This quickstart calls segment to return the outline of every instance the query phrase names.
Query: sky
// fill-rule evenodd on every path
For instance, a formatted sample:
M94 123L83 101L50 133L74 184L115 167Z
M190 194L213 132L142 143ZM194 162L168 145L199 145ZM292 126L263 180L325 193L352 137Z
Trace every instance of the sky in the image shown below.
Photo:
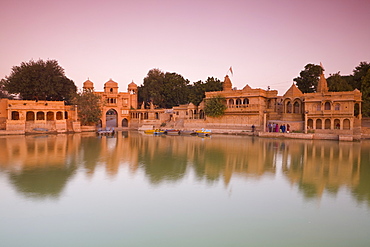
M176 72L191 82L204 81L209 77L215 77L223 81L225 74L229 75L234 87L241 89L247 84L253 88L276 89L282 96L307 63L323 64L326 76L340 71L340 75L348 75L363 61L370 62L370 0L312 0L308 1L292 0L108 0L0 0L0 78L10 75L12 67L31 60L54 59L64 68L66 76L74 81L80 90L87 78L94 83L95 91L103 91L104 83L112 79L118 83L120 91L125 92L129 83L134 82L139 86L143 84L143 80L151 69L158 68L165 72ZM232 67L233 74L228 70Z

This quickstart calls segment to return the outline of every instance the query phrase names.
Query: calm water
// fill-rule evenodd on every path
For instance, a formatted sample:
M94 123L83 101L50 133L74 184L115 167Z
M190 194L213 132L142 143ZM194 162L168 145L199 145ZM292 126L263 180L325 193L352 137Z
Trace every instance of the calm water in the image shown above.
M121 132L114 138L99 137L89 134L39 136L16 136L0 137L0 246L18 246L172 246L353 246L370 246L370 142L341 143L329 141L284 140L234 136L213 136L209 138L178 136L151 136L133 132Z

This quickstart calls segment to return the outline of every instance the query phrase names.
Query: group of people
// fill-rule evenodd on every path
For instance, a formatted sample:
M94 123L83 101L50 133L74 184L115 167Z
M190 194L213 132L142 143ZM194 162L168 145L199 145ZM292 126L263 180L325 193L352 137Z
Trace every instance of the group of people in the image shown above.
M289 133L290 129L290 125L288 123L287 125L283 124L279 126L279 124L277 123L268 123L267 127L267 131L270 132L274 132Z

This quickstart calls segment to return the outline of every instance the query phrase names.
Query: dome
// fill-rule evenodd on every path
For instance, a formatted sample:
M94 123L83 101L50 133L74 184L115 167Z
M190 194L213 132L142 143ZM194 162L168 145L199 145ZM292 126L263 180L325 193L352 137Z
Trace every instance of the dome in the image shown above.
M118 83L113 81L111 78L109 81L105 83L105 87L108 88L113 88L118 87Z
M128 89L137 89L137 86L133 81L128 85Z
M94 86L93 81L92 83L89 79L83 83L83 88L87 89L90 88L94 88Z

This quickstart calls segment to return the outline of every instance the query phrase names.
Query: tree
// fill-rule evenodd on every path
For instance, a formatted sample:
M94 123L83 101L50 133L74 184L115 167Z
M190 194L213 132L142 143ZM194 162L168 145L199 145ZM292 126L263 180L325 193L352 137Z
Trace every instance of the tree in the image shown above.
M360 63L353 71L354 74L353 75L354 82L353 87L358 89L358 90L362 91L362 79L366 76L368 71L370 68L370 63L364 62L360 62Z
M226 98L220 95L217 95L205 101L205 108L204 110L206 115L212 117L218 117L222 116L227 108L225 104Z
M364 117L370 117L370 69L369 69L366 74L366 75L362 77L361 85L362 93L362 101L363 99L362 108L362 112Z
M87 126L91 126L96 124L99 123L100 119L102 115L101 100L101 96L96 94L91 90L84 90L84 91L76 94L73 103L77 105L78 109L78 115L82 125Z
M329 87L329 91L337 92L344 91L350 91L354 90L352 87L352 83L349 81L353 81L353 76L342 76L341 77L340 72L338 72L334 74L329 76L327 79L328 87Z
M59 66L57 60L49 60L45 61L41 60L35 61L31 60L28 62L22 62L20 66L13 66L10 76L4 78L4 89L11 94L18 94L22 99L29 100L62 100L67 101L71 100L77 89L73 81L66 77L63 68Z
M301 72L299 77L293 79L296 83L297 87L304 93L309 93L316 92L316 88L318 83L320 74L323 72L323 68L321 66L312 64L307 64Z
M139 101L144 102L147 106L151 101L156 107L163 108L171 108L178 105L188 103L188 87L189 81L185 79L180 75L176 73L172 73L168 72L165 73L158 69L151 69L148 73L144 80L143 85L138 88L139 97Z
M181 104L185 104L188 103L188 87L189 81L184 79L183 76L180 75L176 73L172 73L166 72L165 74L163 86L164 86L163 90L164 104L163 104L165 108L172 108L173 106L177 106Z
M201 82L203 81L198 81L189 86L189 101L193 103L195 105L199 105L205 97L205 92L216 91L222 91L222 83L219 79L212 77L208 77L205 83Z
M146 77L144 79L143 85L138 88L138 92L139 94L138 96L140 101L147 103L151 102L155 105L163 108L164 104L163 90L164 86L164 76L165 74L159 69L151 69L148 73Z

